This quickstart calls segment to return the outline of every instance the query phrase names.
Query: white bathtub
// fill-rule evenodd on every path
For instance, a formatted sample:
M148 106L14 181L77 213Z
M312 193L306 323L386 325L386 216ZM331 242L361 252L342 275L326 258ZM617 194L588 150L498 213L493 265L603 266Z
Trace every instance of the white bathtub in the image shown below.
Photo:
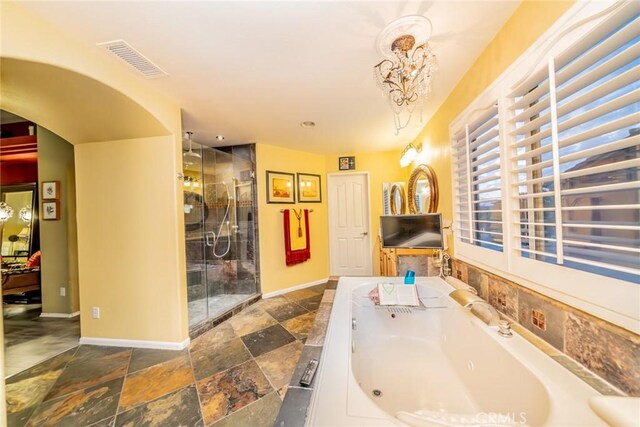
M417 285L421 301L427 308L403 310L375 307L366 295L377 283L403 280L384 278L341 278L337 290L307 420L310 426L470 425L595 426L604 424L589 410L588 399L600 394L580 380L517 334L510 338L505 338L447 296L454 288L439 278L418 278Z

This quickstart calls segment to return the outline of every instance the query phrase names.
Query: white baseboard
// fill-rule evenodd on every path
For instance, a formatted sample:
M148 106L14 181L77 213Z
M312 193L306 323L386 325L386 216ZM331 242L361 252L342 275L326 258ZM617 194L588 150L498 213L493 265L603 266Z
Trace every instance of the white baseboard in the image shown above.
M72 318L80 315L80 311L79 311L68 314L66 313L48 313L42 312L39 317L56 318Z
M140 340L117 339L86 337L81 337L79 343L82 345L97 345L108 346L123 347L146 348L156 349L177 350L181 350L189 346L190 342L190 337L181 342L154 341Z
M328 278L324 278L319 280L290 287L284 289L262 294L262 297L266 299L281 295L290 292L298 290L317 285L325 283L328 281Z

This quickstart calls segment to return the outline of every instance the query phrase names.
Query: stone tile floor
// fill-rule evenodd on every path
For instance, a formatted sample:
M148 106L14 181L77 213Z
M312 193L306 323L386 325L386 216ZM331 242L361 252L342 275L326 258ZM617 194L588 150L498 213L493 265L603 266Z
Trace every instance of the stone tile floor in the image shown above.
M40 318L41 304L3 304L5 358L4 363L6 376L13 375L52 357L66 350L78 346L80 331L79 316L71 319L53 318Z
M69 350L7 379L6 384L8 422L10 426L147 426L270 426L274 423L305 342L314 322L315 311L320 306L326 283L261 301L195 339L187 350L177 351L83 345Z

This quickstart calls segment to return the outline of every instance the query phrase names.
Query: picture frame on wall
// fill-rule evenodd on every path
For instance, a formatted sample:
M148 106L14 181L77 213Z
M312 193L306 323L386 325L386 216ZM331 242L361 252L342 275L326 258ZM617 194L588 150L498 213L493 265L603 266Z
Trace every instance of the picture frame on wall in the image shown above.
M42 201L42 211L41 215L43 220L60 220L60 204L58 200L53 201Z
M292 173L272 171L266 171L266 179L267 183L266 187L267 193L267 203L272 203L291 204L295 203L295 175Z
M321 190L321 176L316 174L298 173L297 176L298 203L322 203Z
M41 200L60 200L60 181L43 181L42 183Z
M339 157L339 170L354 170L355 168L355 156L349 156L345 157Z

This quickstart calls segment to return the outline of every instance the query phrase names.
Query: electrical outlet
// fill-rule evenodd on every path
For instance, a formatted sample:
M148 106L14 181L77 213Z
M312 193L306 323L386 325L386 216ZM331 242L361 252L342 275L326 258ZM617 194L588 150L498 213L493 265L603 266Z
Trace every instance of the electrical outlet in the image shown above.
M60 287L60 296L66 296L66 288L64 287Z
M98 307L93 307L92 310L92 318L97 319L101 318L100 317L100 308Z

